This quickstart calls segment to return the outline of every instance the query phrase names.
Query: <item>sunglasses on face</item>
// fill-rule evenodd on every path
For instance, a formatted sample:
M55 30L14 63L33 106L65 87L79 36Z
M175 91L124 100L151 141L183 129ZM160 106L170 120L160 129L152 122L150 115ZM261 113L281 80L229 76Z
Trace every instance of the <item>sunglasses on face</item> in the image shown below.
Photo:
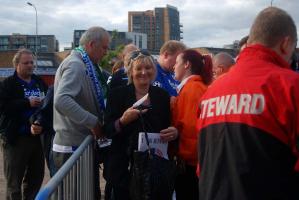
M32 61L28 61L26 62L22 62L23 65L34 64L34 62Z

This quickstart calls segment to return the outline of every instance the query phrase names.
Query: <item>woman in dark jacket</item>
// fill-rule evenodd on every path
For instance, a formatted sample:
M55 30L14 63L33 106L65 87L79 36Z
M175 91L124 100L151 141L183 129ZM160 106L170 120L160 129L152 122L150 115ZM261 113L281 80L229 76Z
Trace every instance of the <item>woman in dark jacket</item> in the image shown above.
M115 199L130 199L129 185L130 181L130 166L132 166L132 154L137 149L139 132L159 133L164 136L160 138L166 142L176 139L178 134L176 128L170 127L170 98L167 92L162 89L151 85L152 81L155 79L156 69L152 58L147 51L133 51L131 55L128 71L129 85L112 90L108 98L105 119L105 133L108 138L112 138L111 148L108 163L105 170L105 175L108 181L112 186L113 195ZM139 109L132 105L146 95L148 93L148 98L142 103L143 109ZM168 198L171 199L171 194Z

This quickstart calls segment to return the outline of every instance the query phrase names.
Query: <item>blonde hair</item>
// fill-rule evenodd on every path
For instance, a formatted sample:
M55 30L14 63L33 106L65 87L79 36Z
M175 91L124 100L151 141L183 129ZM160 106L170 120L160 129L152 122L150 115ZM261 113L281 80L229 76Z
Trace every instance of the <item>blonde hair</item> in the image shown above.
M127 45L126 45L123 50L122 53L122 59L124 59L124 57L128 54L129 54L133 51L138 50L138 47L135 45L131 43Z
M131 61L131 55L132 57L131 52L127 54L126 54L124 58L124 65L125 69L128 69L129 67L129 65Z
M24 54L28 54L33 56L34 57L33 53L29 49L23 48L21 50L20 48L14 56L12 62L14 67L16 68L20 61L21 56Z
M124 64L122 60L119 60L113 65L112 70L112 74L113 74L119 70L119 69L123 67L123 63Z
M152 67L154 70L154 75L151 81L152 83L155 79L156 75L157 72L156 67L154 63L153 58L150 56L141 55L137 56L137 59L130 59L130 62L128 66L127 66L128 84L132 83L133 82L132 77L132 72L134 67L141 65L148 66L152 66Z

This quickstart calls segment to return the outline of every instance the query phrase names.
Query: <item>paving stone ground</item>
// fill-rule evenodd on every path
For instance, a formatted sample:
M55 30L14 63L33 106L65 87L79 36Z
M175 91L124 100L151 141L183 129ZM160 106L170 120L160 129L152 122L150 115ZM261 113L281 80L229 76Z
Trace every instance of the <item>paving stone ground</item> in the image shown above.
M5 198L5 181L3 173L3 155L1 147L0 149L0 200L4 200ZM45 169L45 175L43 183L44 186L47 183L50 178L49 173L47 167ZM102 194L103 194L104 186L105 186L105 182L103 178L101 176L101 181L100 185L101 185ZM103 195L102 198L103 199L104 199Z

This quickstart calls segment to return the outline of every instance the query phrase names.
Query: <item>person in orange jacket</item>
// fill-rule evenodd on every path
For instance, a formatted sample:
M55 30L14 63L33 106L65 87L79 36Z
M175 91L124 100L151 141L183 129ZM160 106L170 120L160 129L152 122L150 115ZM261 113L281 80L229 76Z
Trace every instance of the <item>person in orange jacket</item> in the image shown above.
M181 82L177 88L178 96L174 98L172 106L173 124L179 131L178 150L177 155L182 167L176 179L175 188L177 200L186 199L198 199L198 179L196 175L197 155L197 134L196 130L197 106L201 97L207 89L208 84L212 81L212 71L211 58L208 56L202 56L201 54L194 50L189 49L184 51L178 55L174 69L175 75L175 79Z

